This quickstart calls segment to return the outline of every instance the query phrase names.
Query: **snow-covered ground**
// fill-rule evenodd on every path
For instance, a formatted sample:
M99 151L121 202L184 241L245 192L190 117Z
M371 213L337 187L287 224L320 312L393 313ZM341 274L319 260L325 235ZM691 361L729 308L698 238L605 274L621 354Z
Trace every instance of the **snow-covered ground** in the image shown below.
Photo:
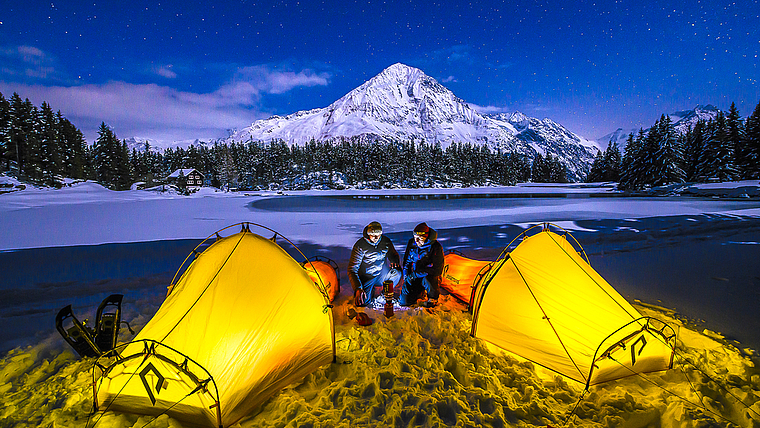
M739 188L757 191L758 181L692 186L708 197L618 198L607 185L526 185L508 188L223 193L208 188L188 197L153 191L111 192L94 183L78 183L60 190L28 188L0 195L0 293L0 318L5 324L0 339L0 426L84 426L89 418L90 426L141 427L150 421L147 417L123 414L89 415L91 403L91 362L77 360L54 330L53 317L59 308L73 302L75 314L86 319L102 298L112 293L125 294L124 318L141 328L160 304L173 272L198 241L229 225L243 221L262 224L293 240L307 255L322 254L337 261L343 272L344 287L335 308L339 363L322 368L272 398L239 426L533 426L560 425L580 396L583 386L544 372L532 364L495 351L468 335L471 319L458 302L446 296L435 314L411 309L387 321L379 312L368 311L377 322L369 328L359 327L345 316L348 300L345 270L349 249L367 223L378 219L398 248L402 250L413 226L423 220L440 231L444 249L456 249L473 258L491 259L526 226L550 221L572 231L587 251L593 266L629 300L640 300L639 310L665 318L680 329L677 369L641 378L631 378L591 388L568 426L685 427L708 426L760 426L760 376L754 351L760 343L760 318L755 311L760 299L760 200L749 198L709 198ZM174 427L182 425L164 416L149 426ZM0 176L0 191L16 189L11 179ZM131 336L122 329L122 341ZM707 411L685 401L705 406Z

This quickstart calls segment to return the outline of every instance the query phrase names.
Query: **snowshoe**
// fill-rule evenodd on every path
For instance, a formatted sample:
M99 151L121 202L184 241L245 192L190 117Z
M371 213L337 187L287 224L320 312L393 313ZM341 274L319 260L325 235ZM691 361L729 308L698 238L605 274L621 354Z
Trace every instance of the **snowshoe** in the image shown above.
M71 309L71 304L60 310L56 317L56 328L63 337L74 349L81 357L96 357L102 354L94 340L94 332L75 317ZM65 327L64 324L68 320L71 324Z
M56 328L63 337L81 357L97 357L112 350L115 346L121 321L121 303L124 295L113 294L102 301L97 310L94 330L78 320L74 315L70 304L61 309L56 317Z
M97 310L95 329L95 343L102 352L107 352L115 348L121 321L121 303L124 295L119 294L113 294L102 301Z

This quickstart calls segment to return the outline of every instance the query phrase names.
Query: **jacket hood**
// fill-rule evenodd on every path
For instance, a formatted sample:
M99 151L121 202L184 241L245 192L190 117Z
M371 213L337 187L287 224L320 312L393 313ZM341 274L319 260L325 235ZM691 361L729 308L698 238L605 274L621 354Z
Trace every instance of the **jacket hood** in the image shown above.
M437 230L433 229L434 228L429 228L428 235L428 240L426 244L424 245L428 245L436 241L437 239Z
M368 225L364 227L362 235L365 240L370 244L374 246L378 246L377 245L380 241L379 239L377 243L372 243L369 239L368 228L369 230L369 225Z
M433 242L437 240L437 230L433 229L434 228L429 228L429 232L428 239L430 242Z

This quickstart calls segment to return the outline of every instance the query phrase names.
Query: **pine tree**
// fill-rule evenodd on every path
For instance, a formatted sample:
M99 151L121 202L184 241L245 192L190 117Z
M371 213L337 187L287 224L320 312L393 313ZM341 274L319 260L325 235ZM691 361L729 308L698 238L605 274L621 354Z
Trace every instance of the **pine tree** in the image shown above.
M663 128L661 122L664 118L664 114L647 132L642 141L640 154L641 160L639 172L640 184L641 187L648 187L654 185L657 181L657 177L660 172L660 166L656 157L660 145L660 141L663 137L662 132Z
M652 184L657 186L683 182L685 175L681 165L683 154L682 149L678 143L676 134L669 116L663 115L656 127L658 127L657 131L658 141L655 142L656 146L653 158L652 177Z
M181 193L186 194L187 192L187 179L182 169L180 169L176 184L177 187Z
M637 136L629 135L625 149L625 154L621 166L621 176L619 184L621 189L628 191L637 190L642 188L646 182L646 178L644 152L644 143L646 134L643 129L640 129Z
M705 175L700 167L701 163L700 161L703 157L705 128L706 124L704 120L698 120L693 129L689 128L683 138L683 167L686 181L691 182L695 182Z
M10 161L15 163L19 178L22 179L26 178L28 152L29 150L29 138L34 136L33 112L28 108L30 104L23 101L18 93L14 93L10 100L10 129L7 150L7 157Z
M604 156L600 150L597 150L597 153L595 157L589 172L586 178L586 183L598 182L603 181L606 168L605 163Z
M746 119L745 128L744 141L743 145L745 152L745 156L743 176L749 179L756 179L760 178L760 101L750 116Z
M534 158L531 169L531 181L538 183L562 183L567 182L567 170L565 166L561 161L550 154L548 154L544 158L539 152Z
M60 140L61 152L61 172L64 176L76 179L85 179L85 174L87 158L86 160L85 149L86 144L82 132L63 116L59 111L56 116L56 120L59 130L58 132Z
M62 138L59 134L60 129L53 111L49 104L43 101L39 115L39 125L40 147L39 160L41 171L41 179L44 184L51 186L56 185L60 186L55 177L61 173L62 167L61 155L62 147L60 143Z
M444 168L444 154L440 142L436 141L432 146L432 147L428 144L425 145L430 148L430 154L429 158L423 158L422 161L428 161L428 163L425 167L425 171L434 171L438 173L437 178L448 179L445 175Z
M740 116L734 102L732 102L727 116L726 114L726 122L728 129L728 144L733 153L733 165L735 169L735 174L734 178L742 178L745 167L746 157L744 144L744 127Z
M98 181L105 186L114 190L118 188L118 163L121 156L121 146L112 130L102 121L98 131L98 137L95 142L93 150L95 171Z
M622 157L620 150L617 144L617 142L611 141L604 153L604 165L606 169L602 178L603 181L617 182L620 178Z
M561 161L558 157L554 157L550 154L548 154L546 160L548 168L548 178L547 182L554 183L568 183L567 173L567 169L565 165Z
M708 123L704 154L700 167L702 168L707 178L715 178L721 181L729 181L734 179L736 175L736 170L734 166L734 155L729 136L729 130L725 115L719 110L715 120Z
M121 144L117 138L116 143L117 156L116 175L116 190L129 190L133 181L133 173L131 168L130 155L129 149L126 142L121 142Z
M618 186L621 190L627 190L631 189L632 177L631 175L632 169L631 165L633 161L633 154L635 142L633 134L632 133L627 136L626 145L624 149L624 154L621 160L620 175Z
M10 135L11 113L10 101L6 100L2 93L0 93L0 171L9 169L11 159L9 158L10 154Z

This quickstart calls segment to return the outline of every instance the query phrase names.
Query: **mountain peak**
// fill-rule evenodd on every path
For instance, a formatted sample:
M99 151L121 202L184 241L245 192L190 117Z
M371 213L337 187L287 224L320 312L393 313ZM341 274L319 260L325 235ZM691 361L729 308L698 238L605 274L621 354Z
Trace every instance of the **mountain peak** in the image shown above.
M305 111L258 121L231 137L231 141L269 141L281 139L291 144L303 144L311 140L328 141L333 139L358 137L366 141L380 140L421 141L440 144L444 148L454 143L465 142L487 146L506 152L519 152L531 158L537 153L551 153L565 160L572 178L581 179L597 151L588 149L581 139L553 122L530 118L516 111L511 117L482 115L444 86L421 70L401 63L395 63L325 108ZM513 121L517 121L524 127L518 130Z
M395 63L382 71L379 75L388 75L386 74L409 76L413 76L417 77L422 76L427 76L422 70L402 63Z
M698 105L693 109L696 111L701 111L716 112L716 114L719 110L718 108L711 104L706 104L708 105Z
M396 85L406 88L414 85L421 80L427 80L437 83L435 80L425 74L422 70L400 63L395 63L385 69L356 89L366 90L371 87L382 88L387 88Z
M392 73L396 74L400 73L405 74L414 73L418 73L425 74L420 69L413 67L407 65L399 62L391 65L381 72L380 74L388 73Z

